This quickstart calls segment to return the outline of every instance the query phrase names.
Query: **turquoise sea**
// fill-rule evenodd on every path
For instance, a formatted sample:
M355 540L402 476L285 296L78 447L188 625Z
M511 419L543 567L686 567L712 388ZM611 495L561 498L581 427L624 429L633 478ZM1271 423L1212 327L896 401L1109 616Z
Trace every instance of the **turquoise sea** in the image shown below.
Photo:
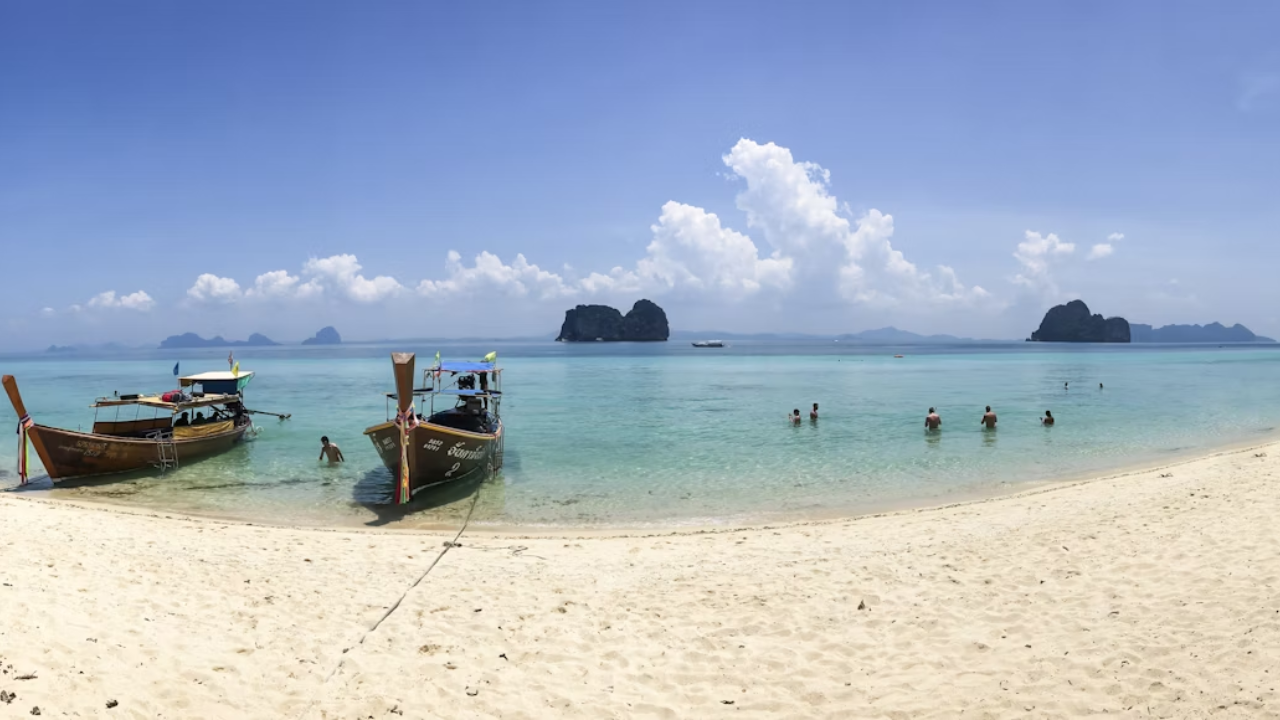
M846 514L998 493L1027 483L1077 477L1188 456L1228 444L1267 440L1280 423L1280 346L1200 347L1011 345L872 347L816 342L738 343L722 349L693 349L686 343L647 344L457 343L237 349L237 360L257 374L246 393L247 407L293 414L286 422L258 415L259 435L227 454L151 477L130 477L51 489L47 479L16 490L16 434L0 444L0 488L10 491L283 524L429 526L465 513L473 489L480 493L472 523L493 526L585 526L710 524ZM421 368L440 351L445 359L476 359L495 349L505 373L506 466L497 477L423 494L407 514L380 504L390 499L391 480L361 430L386 418L385 392L392 389L390 351L417 351ZM184 374L225 368L226 349L150 352L96 357L0 357L0 372L16 375L32 416L42 424L88 429L95 417L88 404L98 395L171 389L173 364L180 361ZM334 469L317 462L321 434L341 445L348 462ZM934 405L945 422L940 433L923 432L923 417ZM989 403L1000 416L998 431L984 432L978 420ZM1051 429L1037 422L1046 408L1059 419ZM785 419L795 407L807 418L798 427ZM812 402L820 402L820 421L807 420ZM17 425L6 403L0 416Z

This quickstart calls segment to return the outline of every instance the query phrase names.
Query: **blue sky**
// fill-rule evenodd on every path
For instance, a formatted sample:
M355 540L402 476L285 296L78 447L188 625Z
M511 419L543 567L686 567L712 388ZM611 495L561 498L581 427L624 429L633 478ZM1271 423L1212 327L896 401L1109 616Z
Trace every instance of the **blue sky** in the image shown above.
M331 322L350 338L554 333L564 309L578 302L630 303L645 295L666 307L680 329L854 331L891 324L924 332L1015 338L1027 335L1048 305L1079 295L1097 311L1143 322L1243 322L1258 332L1280 334L1272 280L1280 212L1280 6L1268 3L729 3L561 4L292 3L47 2L0 4L0 243L8 293L0 314L0 350L111 340L148 343L181 331L298 339Z

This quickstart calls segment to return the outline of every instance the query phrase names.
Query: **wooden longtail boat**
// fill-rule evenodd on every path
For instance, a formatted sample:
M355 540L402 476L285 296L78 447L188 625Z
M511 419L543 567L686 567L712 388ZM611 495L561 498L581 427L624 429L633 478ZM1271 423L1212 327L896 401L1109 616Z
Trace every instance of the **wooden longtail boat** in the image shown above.
M153 468L162 471L196 459L225 452L242 439L252 423L242 404L242 390L253 376L252 372L213 372L180 378L181 387L188 390L154 395L128 395L98 398L92 406L95 410L95 420L91 432L74 431L37 424L29 417L14 377L6 374L2 379L3 386L19 418L20 430L25 432L52 481L102 476ZM210 419L191 422L189 416L194 412L199 419L205 411L210 413ZM106 414L113 415L112 419L101 419Z
M502 466L504 437L500 411L500 370L493 361L441 363L437 355L436 365L424 371L422 387L413 389L415 355L411 353L392 353L396 392L387 394L388 401L396 400L395 419L367 428L364 432L372 441L383 462L396 478L395 502L402 505L423 489L469 476L477 472L491 473ZM452 407L436 411L437 398L454 401ZM418 414L414 404L415 397L427 406L427 416Z

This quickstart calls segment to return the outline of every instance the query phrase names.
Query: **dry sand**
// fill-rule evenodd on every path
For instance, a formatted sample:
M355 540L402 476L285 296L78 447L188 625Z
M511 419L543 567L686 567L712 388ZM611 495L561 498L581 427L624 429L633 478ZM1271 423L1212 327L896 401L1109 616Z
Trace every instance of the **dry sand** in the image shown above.
M644 537L527 539L467 533L407 595L451 535L271 528L79 507L12 496L0 498L0 691L18 696L0 707L0 716L27 717L35 705L44 717L180 718L653 717L1072 717L1095 714L1147 717L1280 717L1280 557L1280 446L1230 452L1168 468L957 506L833 522ZM404 594L403 602L376 630L368 630Z

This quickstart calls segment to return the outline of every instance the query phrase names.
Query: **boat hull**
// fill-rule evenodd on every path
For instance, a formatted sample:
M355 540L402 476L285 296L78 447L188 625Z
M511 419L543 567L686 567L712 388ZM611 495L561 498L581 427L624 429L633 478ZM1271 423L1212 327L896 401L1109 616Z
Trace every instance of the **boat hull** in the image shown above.
M125 438L72 431L35 424L29 431L32 440L38 440L44 447L43 460L49 476L55 483L64 480L96 477L161 467L161 441L143 438ZM178 465L226 452L242 439L251 423L245 422L226 432L201 437L171 440L172 449Z
M490 473L502 467L503 454L503 427L500 420L494 433L475 433L423 422L412 430L409 437L410 459L410 496L424 489L470 476L475 472ZM389 422L365 430L383 462L399 483L401 463L398 426Z

